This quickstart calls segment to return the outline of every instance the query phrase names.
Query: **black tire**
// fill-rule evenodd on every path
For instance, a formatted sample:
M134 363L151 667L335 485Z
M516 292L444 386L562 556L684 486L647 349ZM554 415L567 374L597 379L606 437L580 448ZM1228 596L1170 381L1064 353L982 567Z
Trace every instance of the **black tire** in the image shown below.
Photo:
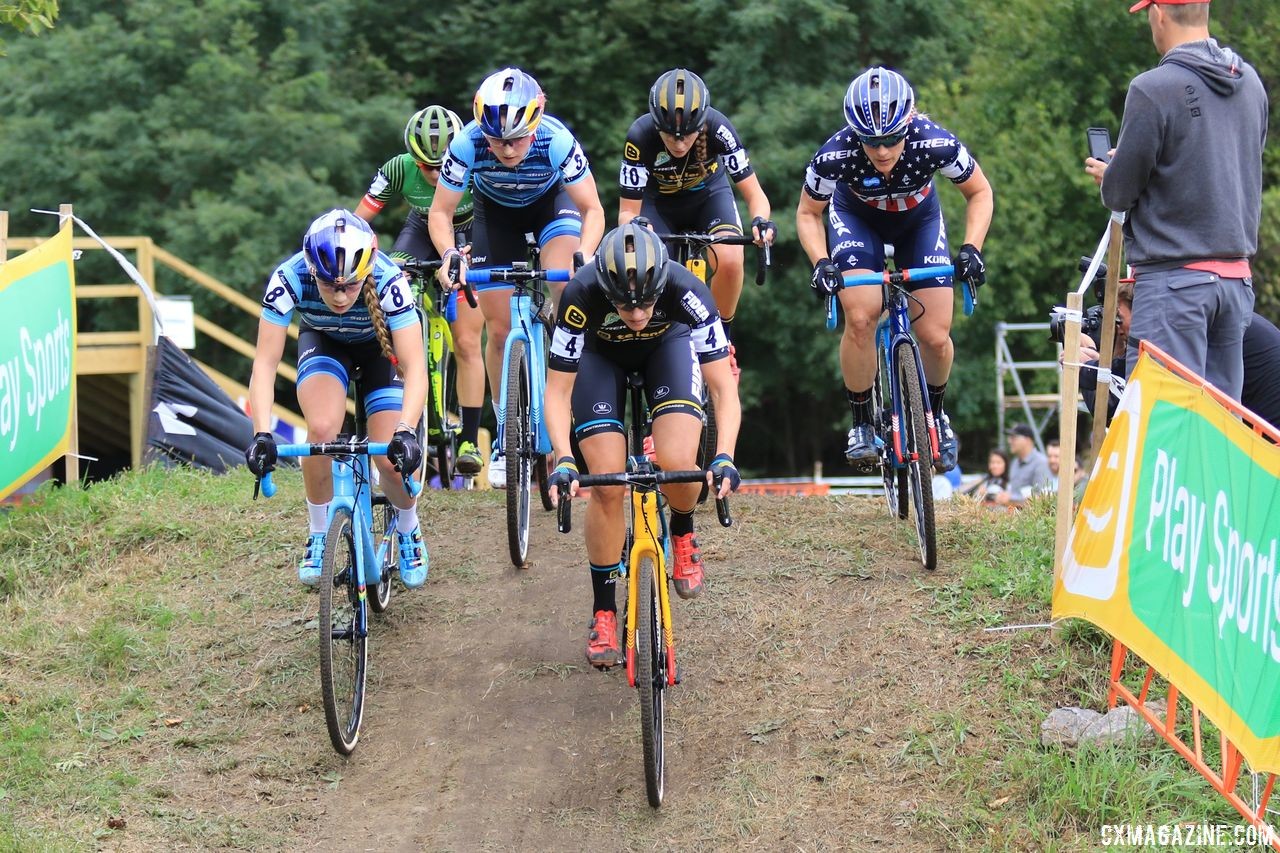
M372 520L373 545L376 554L378 548L385 546L384 558L380 567L380 582L371 590L368 598L370 607L376 613L383 613L389 605L391 597L391 578L398 556L397 547L394 540L395 524L395 510L385 495L380 494L372 496Z
M914 507L921 560L926 569L933 570L937 564L936 534L932 488L932 465L931 448L924 414L923 391L915 352L909 341L902 341L896 347L894 361L903 393L907 415L903 425L903 439L908 461L907 470L912 502Z
M888 375L881 369L873 386L873 409L876 419L877 430L882 442L881 451L881 470L886 501L890 514L901 520L909 518L910 500L908 488L908 469L896 465L893 447L892 410L884 405L884 400L890 396L886 392L888 388Z
M534 450L530 427L530 376L524 341L514 341L511 348L506 385L506 404L503 445L506 467L506 494L509 553L512 563L518 568L525 568L527 562L533 473L532 457Z
M328 530L319 585L320 597L319 627L321 684L326 723L333 748L342 755L350 755L357 744L364 703L367 671L367 612L353 580L358 564L351 512L338 508Z
M660 604L654 576L654 565L651 558L645 557L640 560L638 581L639 599L637 603L636 672L635 677L639 695L641 726L647 796L650 806L657 809L662 803L665 785L664 737L664 699L667 677L666 658L663 646L663 633L659 624Z
M426 412L424 420L428 427L427 434L431 449L430 457L440 479L442 488L451 488L457 435L453 428L453 410L456 392L454 388L454 358L446 342L437 370L441 379L441 399L437 401L434 385L428 373ZM430 479L424 475L424 481Z
M704 414L703 429L699 449L698 464L701 469L705 470L715 456L718 438L718 431L716 421L714 405L708 394L703 406ZM700 489L698 500L699 504L705 503L709 494L709 486L704 482Z
M541 501L542 506L545 511L552 511L556 508L551 500L549 492L550 460L544 455L538 453L537 458L533 460L533 470Z

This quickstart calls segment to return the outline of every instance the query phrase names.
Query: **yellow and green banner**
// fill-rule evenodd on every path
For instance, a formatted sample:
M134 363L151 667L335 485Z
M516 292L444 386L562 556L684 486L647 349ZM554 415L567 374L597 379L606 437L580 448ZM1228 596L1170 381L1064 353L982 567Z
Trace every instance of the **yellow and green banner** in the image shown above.
M67 450L74 402L75 350L76 321L70 221L56 235L38 247L0 265L0 499L5 498Z
M1280 448L1252 432L1199 385L1180 379L1145 352L1134 370L1102 446L1068 541L1053 598L1053 617L1081 616L1109 632L1180 690L1235 743L1255 771L1280 772L1280 543Z

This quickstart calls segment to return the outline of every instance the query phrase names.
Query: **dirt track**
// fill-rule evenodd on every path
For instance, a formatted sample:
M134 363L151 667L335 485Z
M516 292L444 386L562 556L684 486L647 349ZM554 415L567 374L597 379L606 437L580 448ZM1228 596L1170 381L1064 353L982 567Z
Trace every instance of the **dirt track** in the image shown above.
M954 662L954 636L931 627L907 530L889 521L876 500L743 498L735 502L739 525L722 531L709 513L698 517L709 570L708 594L695 602L676 602L676 620L684 681L668 695L668 802L656 813L645 802L635 696L621 672L596 673L582 659L590 599L579 524L571 536L557 536L550 514L538 514L531 542L534 568L519 573L506 562L500 505L494 496L476 495L470 519L450 513L447 530L430 537L433 576L421 592L398 591L388 624L377 624L371 648L375 667L363 738L354 756L340 766L341 782L320 794L317 823L302 828L296 849L368 850L778 847L813 849L927 849L948 846L944 825L958 794L936 789L943 768L913 750L920 734L946 727L945 706L965 690ZM328 748L321 715L312 719L317 748Z

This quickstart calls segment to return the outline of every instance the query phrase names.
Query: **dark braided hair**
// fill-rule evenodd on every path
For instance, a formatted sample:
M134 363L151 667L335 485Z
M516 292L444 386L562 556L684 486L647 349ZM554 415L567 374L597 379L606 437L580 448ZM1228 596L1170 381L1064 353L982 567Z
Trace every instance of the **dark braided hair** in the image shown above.
M707 167L708 154L707 147L707 127L704 123L700 131L694 147L694 154L699 170L698 178L702 179L706 177L708 172Z

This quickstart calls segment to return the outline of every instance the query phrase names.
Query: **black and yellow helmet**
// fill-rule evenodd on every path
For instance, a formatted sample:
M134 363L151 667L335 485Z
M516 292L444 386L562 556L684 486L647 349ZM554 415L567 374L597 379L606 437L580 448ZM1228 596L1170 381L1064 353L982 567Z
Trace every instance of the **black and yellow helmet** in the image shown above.
M666 286L668 254L664 244L653 231L644 226L628 223L612 230L605 235L596 251L595 262L597 282L612 303L623 308L646 307L654 303Z
M703 80L693 72L682 68L676 68L663 73L652 86L649 95L649 111L660 131L680 137L698 131L703 127L710 104L708 90Z
M438 105L431 105L415 113L409 120L406 126L404 137L406 149L416 160L429 166L441 166L450 142L455 135L461 132L463 126L461 120L453 111Z

